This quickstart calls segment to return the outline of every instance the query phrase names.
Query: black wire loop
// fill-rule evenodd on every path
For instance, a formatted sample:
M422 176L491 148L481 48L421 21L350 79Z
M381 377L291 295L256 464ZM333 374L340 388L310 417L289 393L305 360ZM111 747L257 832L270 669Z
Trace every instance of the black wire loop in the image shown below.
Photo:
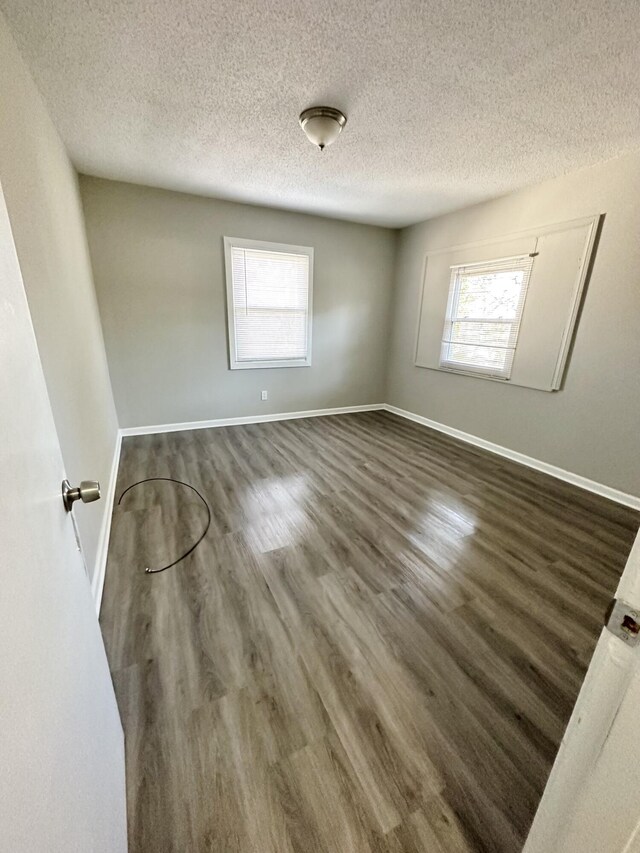
M208 515L206 525L202 533L194 544L183 554L178 558L164 567L153 569L146 566L145 573L151 574L163 572L179 563L192 553L198 546L206 536L210 527L212 517L211 510L208 503L199 491L194 487L188 483L171 478L163 477L153 477L138 481L127 487L121 494L117 504L119 507L124 496L133 488L144 483L155 481L163 481L172 482L186 487L192 490L198 496L205 506Z

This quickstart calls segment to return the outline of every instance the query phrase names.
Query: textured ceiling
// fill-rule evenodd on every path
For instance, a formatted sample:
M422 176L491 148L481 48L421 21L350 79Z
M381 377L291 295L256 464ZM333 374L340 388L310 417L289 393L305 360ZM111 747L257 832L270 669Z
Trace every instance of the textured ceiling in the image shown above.
M613 156L640 145L640 3L635 0L349 0L7 0L0 5L79 171L94 175L399 227ZM348 115L348 123L339 140L322 154L307 141L296 121L301 109L320 103L338 106Z

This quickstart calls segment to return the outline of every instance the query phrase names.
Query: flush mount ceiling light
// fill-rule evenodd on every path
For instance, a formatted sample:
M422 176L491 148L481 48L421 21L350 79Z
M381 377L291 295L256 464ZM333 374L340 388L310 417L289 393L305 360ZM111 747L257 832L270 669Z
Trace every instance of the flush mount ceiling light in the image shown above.
M299 122L309 140L321 150L335 141L345 125L347 120L345 115L339 109L323 106L308 108L299 115Z

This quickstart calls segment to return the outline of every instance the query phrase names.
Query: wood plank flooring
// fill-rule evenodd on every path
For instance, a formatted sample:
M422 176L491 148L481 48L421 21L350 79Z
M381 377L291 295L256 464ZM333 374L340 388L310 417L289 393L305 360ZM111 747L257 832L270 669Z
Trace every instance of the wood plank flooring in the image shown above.
M177 557L201 533L207 514L192 491L170 483L146 483L129 492L114 514L101 621L126 735L130 851L134 853L418 853L520 852L640 519L635 512L392 415L378 412L125 438L116 494L143 477L172 477L192 483L208 499L213 516L210 532L192 556L163 574L145 575L144 566L158 567Z

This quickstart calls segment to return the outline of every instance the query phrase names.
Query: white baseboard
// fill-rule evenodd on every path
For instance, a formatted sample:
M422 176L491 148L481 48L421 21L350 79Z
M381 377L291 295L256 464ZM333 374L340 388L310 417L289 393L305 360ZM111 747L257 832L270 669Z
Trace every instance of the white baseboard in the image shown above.
M364 405L222 419L126 428L119 430L113 459L109 485L106 492L105 509L99 541L92 591L97 611L99 613L104 583L112 515L122 438L126 436L144 435L185 430L202 429L352 413L384 410L526 466L636 510L640 510L640 497L628 494L595 481L449 426L388 404L369 404Z
M449 426L385 403L384 410L451 436L455 438L511 460L556 478L634 509L640 510L640 497L628 494L585 477L565 470L553 465L534 458Z
M365 405L263 415L257 415L234 418L219 419L128 428L123 428L118 431L108 486L105 494L104 513L99 539L95 566L91 589L97 613L99 616L105 577L113 508L115 497L115 489L121 450L122 438L126 436L144 435L185 430L201 429L295 419L350 413L382 410L385 404L369 404Z
M219 419L124 428L120 430L121 436L143 435L186 430L214 428L246 424L250 424L306 418L361 412L381 410L385 408L385 404L369 404L363 405L292 412Z
M120 429L117 434L109 480L105 494L103 519L100 532L91 590L96 610L99 616L105 577L112 515L121 448L122 433Z

